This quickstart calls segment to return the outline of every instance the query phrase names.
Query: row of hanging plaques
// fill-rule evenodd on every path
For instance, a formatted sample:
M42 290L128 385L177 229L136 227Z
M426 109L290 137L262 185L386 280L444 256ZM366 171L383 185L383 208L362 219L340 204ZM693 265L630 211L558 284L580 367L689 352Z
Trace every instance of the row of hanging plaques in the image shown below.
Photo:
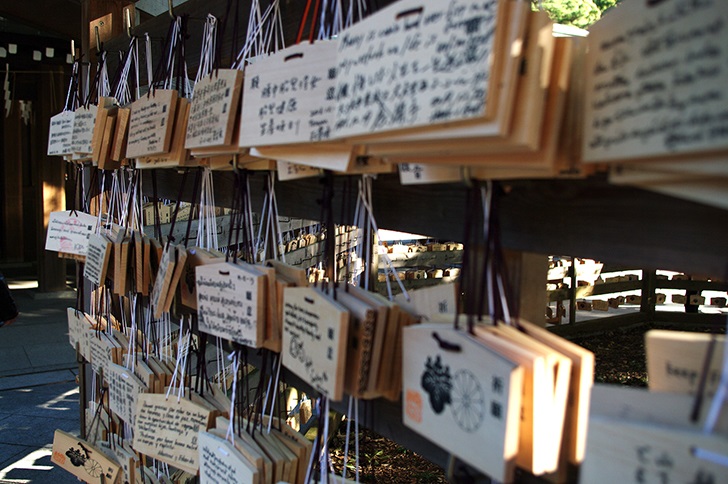
M612 180L725 206L726 149L728 140L722 103L726 81L726 13L719 2L701 2L699 8L685 9L679 3L626 0L608 12L591 29L586 39L552 37L550 23L543 13L529 11L529 2L501 0L459 0L440 5L401 0L342 30L336 38L292 46L251 60L242 70L219 69L199 81L191 100L176 98L174 92L158 89L126 106L115 107L112 99L57 115L51 121L48 154L88 159L110 169L130 157L141 167L210 163L219 168L229 168L234 153L277 161L282 177L312 176L322 168L344 171L363 170L354 161L368 160L368 171L389 171L398 163L404 182L421 183L462 179L461 166L472 167L470 176L485 178L537 178L613 165ZM242 156L237 164L256 159Z
M217 168L230 168L234 156L238 165L257 159L281 161L282 176L309 176L320 168L344 172L391 171L394 164L417 162L481 165L500 170L518 168L534 175L555 173L559 128L564 115L572 46L567 40L553 38L551 23L543 12L531 12L528 2L509 0L454 1L447 4L422 5L419 1L401 0L341 31L335 39L299 44L253 59L242 69L217 69L197 80L191 99L182 98L174 89L151 89L127 106L118 106L113 98L101 97L97 106L90 105L56 115L51 119L48 154L92 161L104 169L113 169L130 160L139 168L209 164Z

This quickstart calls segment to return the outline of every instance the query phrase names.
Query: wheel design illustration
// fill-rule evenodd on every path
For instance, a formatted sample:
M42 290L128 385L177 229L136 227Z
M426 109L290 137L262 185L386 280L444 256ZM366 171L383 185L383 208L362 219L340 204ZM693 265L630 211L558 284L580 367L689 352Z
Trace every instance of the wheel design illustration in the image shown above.
M477 430L481 425L485 415L485 409L486 405L483 391L481 386L474 374L468 370L458 370L454 375L452 379L452 390L450 396L453 415L459 427L466 432L471 433Z
M87 459L84 464L84 468L88 474L92 477L96 478L100 477L103 473L103 469L101 465L96 461L92 459Z

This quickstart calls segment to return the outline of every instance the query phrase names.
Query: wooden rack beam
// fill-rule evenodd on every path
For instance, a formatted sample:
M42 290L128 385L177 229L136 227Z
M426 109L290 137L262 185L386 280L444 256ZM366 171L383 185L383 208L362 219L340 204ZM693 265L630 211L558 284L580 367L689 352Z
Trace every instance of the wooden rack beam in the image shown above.
M601 178L584 179L522 180L505 182L507 193L501 203L501 215L503 246L513 250L545 254L568 253L627 266L680 271L728 280L728 252L724 249L728 236L728 225L719 222L728 218L725 210L631 187L611 185ZM457 241L462 239L466 188L461 184L449 184L401 186L396 175L379 175L373 184L373 205L379 227ZM316 200L322 195L319 179L304 179L280 183L276 191L280 215L314 219L320 218L321 209ZM159 197L176 199L182 177L176 170L160 170L158 177ZM221 206L230 206L233 172L215 172L216 199ZM264 176L252 175L251 186L254 209L261 210L264 190ZM337 177L335 207L343 206L345 181L352 177ZM335 210L336 223L351 223L350 214L342 214ZM190 183L182 193L182 200L190 201L192 188ZM151 197L151 183L145 173L145 194ZM349 206L353 208L354 190L348 190Z

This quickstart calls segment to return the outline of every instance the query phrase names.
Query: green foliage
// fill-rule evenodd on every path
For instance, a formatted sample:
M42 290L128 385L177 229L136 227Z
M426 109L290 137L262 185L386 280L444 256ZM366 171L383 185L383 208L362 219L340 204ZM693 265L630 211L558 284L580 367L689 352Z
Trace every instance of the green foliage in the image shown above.
M548 13L551 19L558 23L575 26L581 28L586 28L598 20L603 12L618 3L621 0L531 0L535 9L541 8Z

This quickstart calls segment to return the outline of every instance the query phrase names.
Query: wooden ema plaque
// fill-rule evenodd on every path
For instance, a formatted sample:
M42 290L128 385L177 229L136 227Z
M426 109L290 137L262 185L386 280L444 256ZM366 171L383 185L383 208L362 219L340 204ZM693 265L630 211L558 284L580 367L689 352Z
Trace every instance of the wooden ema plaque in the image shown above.
M545 39L528 24L549 20L544 13L531 12L529 5L522 2L506 2L497 20L500 33L508 47L509 55L494 56L491 74L489 104L494 114L486 119L476 119L466 123L442 124L401 132L386 132L365 137L369 154L384 156L418 154L433 156L433 151L440 155L468 148L474 151L474 141L481 145L487 142L490 148L500 150L520 140L518 130L523 131L513 119L517 112L538 112L543 106L543 96L538 97L538 93L547 87L541 74L550 64L550 52L547 45L551 34L549 30ZM540 116L532 117L530 124L536 122Z
M142 453L190 473L197 474L199 467L198 438L199 432L207 430L212 423L212 408L194 402L185 398L178 399L174 397L168 398L163 394L145 394L138 395L136 410L136 418L134 429L133 448L138 452Z
M720 383L726 336L677 331L659 330L650 330L645 335L645 346L649 387L651 391L696 394L703 370L706 366L706 358L711 339L715 339L711 359L707 363L707 372L705 383L705 391L707 395L713 395Z
M499 482L511 482L516 460L518 442L521 392L523 387L523 372L519 365L486 347L473 338L449 326L428 324L408 327L403 330L403 420L405 425Z
M108 457L86 441L60 430L56 430L54 434L51 461L80 479L84 482L102 484L116 482L120 469L119 464Z
M227 440L208 432L200 432L198 439L200 470L200 484L225 483L259 483L259 475L257 467L246 459L241 452L236 449L234 445Z
M611 10L590 28L585 74L583 157L584 162L612 162L624 160L653 158L660 159L680 154L717 151L725 153L728 148L728 121L726 117L726 86L728 82L728 12L723 1L708 0L685 4L678 1L632 1Z
M90 355L89 361L95 373L105 375L108 371L110 364L119 364L121 359L121 347L115 339L103 331L95 331L87 333L89 351Z
M623 482L628 483L655 482L714 483L725 481L726 468L714 461L699 457L706 454L723 458L728 454L728 441L725 436L708 434L691 429L672 425L658 425L592 414L590 418L586 457L580 471L580 482Z
M297 179L313 177L321 175L321 169L316 167L288 162L280 160L276 160L276 170L279 181L287 181Z
M58 212L51 212L49 219L46 239L45 250L85 257L88 249L90 235L93 233L97 223L97 218L91 215L82 212L74 211L62 211Z
M152 289L151 298L155 318L159 318L165 312L169 311L180 278L183 272L187 256L187 252L183 246L179 246L172 244L166 244L163 250Z
M145 383L130 370L120 365L112 363L108 365L107 369L104 376L109 388L109 409L125 422L134 425L135 421L136 404L139 394L149 391Z
M185 147L185 135L189 116L190 102L184 98L178 98L174 119L171 141L169 151L158 155L139 158L136 159L136 168L157 168L183 166L187 166L187 162L189 157L189 151Z
M88 352L84 352L83 347L86 342L86 335L96 326L92 321L88 315L81 311L68 307L67 312L68 330L69 342L74 349L84 356L88 354Z
M326 143L274 146L260 146L250 149L250 155L255 157L278 160L325 169L342 172L346 172L352 165L357 156L365 154L363 147L354 147L345 143L330 142Z
M197 303L200 331L245 345L258 348L262 346L265 336L266 322L265 301L267 284L266 277L251 264L223 262L214 264L201 265L196 268Z
M475 326L474 331L479 341L508 358L519 363L524 372L519 445L516 463L535 475L540 475L547 472L554 472L558 468L570 375L570 361L559 353L547 348L514 329L503 324L496 326L486 324Z
M126 158L126 148L128 140L128 136L129 122L131 111L130 107L120 107L117 112L117 116L110 153L110 158L112 161L121 162Z
M419 0L403 0L382 9L342 32L339 38L336 96L338 106L334 133L337 137L367 134L404 128L429 126L433 124L489 117L493 115L490 100L491 59L498 34L497 23L501 2L497 0L434 2L423 2Z
M346 356L345 351L349 321L349 312L330 297L311 287L286 287L283 296L283 322L282 353L283 363L287 368L310 384L313 388L335 401L340 401L343 397Z
M259 59L246 67L239 142L241 146L257 146L326 141L332 138L336 107L335 89L336 85L336 58L338 46L337 40L324 40L313 43L302 43L280 50L275 53Z
M230 69L214 69L212 74L204 77L195 84L193 96L190 108L189 119L187 126L184 146L188 149L202 148L227 145L232 143L236 117L240 107L240 98L242 89L243 75L242 71Z
M136 158L161 154L169 151L171 141L178 94L176 90L154 90L153 92L133 102L131 106L126 153L126 158Z
M668 392L655 392L644 388L632 387L610 384L596 384L592 388L590 410L591 414L606 418L618 419L643 423L677 427L702 431L712 403L711 399L705 399L698 408L697 419L693 420L693 408L695 404L695 399L693 395ZM728 437L728 413L722 411L716 420L713 432L717 435Z
M90 234L88 241L88 246L86 256L86 262L84 266L84 277L96 285L102 285L105 281L108 269L109 261L112 250L112 244L107 237L101 234Z
M86 107L80 107L75 112L72 139L72 150L74 154L89 155L92 153L92 142L94 126L97 114L97 106L93 105Z
M543 328L526 321L520 321L521 327L525 334L556 350L571 360L571 375L566 406L566 418L564 426L563 451L567 460L573 464L580 464L583 460L585 453L590 402L594 376L594 354L578 345L558 336Z
M64 156L73 154L73 132L75 113L74 111L64 111L51 117L50 121L47 156Z

